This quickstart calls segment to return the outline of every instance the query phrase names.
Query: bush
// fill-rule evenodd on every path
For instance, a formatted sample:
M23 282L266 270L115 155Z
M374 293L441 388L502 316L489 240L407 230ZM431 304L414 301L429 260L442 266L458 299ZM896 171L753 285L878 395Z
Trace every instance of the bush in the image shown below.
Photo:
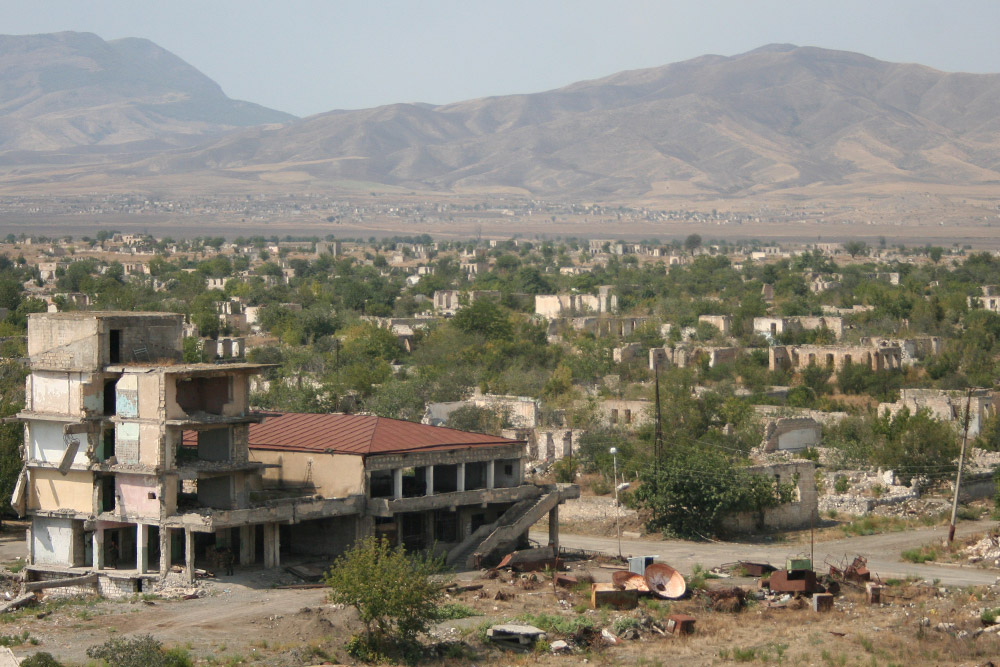
M565 457L556 461L552 466L556 481L560 483L571 483L575 482L579 464L578 460L570 457Z
M89 647L86 651L86 655L90 658L103 661L111 667L190 667L192 662L187 652L182 649L172 649L168 651L164 651L161 643L150 635L140 635L130 639L118 637L110 639L103 644Z
M833 490L842 495L846 493L849 488L851 488L851 483L847 481L847 475L838 475L836 480L833 483Z
M365 628L364 637L353 637L347 645L348 652L360 659L373 660L385 653L411 654L417 648L416 637L428 631L430 624L439 618L438 602L444 595L439 583L431 581L431 575L442 572L443 562L430 556L408 553L402 546L392 547L386 539L372 536L360 542L351 550L337 559L324 580L330 588L331 602L353 606Z
M63 667L62 663L58 662L52 655L46 652L41 652L24 659L20 664L24 667Z
M936 549L929 547L922 547L903 551L901 555L904 560L913 563L920 564L936 560L938 555Z

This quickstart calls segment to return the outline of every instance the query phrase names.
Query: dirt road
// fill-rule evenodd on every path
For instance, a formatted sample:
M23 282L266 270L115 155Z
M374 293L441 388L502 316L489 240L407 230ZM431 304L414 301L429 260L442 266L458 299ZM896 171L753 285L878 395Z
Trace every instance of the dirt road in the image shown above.
M915 564L902 561L900 555L903 550L943 541L947 536L947 525L901 532L846 538L816 543L814 560L819 567L825 562L840 563L848 556L862 555L868 558L869 567L883 578L917 576L929 581L939 580L943 586L992 585L1000 575L999 570L948 564ZM688 574L696 563L708 567L739 560L763 561L778 565L789 555L809 552L809 544L759 544L724 542L697 542L663 539L621 539L621 551L623 555L658 555L660 559ZM577 548L618 555L618 541L614 538L564 534L560 535L560 545L569 548ZM956 533L959 537L985 532L997 525L994 521L960 522ZM530 538L541 543L547 542L548 533L531 531Z

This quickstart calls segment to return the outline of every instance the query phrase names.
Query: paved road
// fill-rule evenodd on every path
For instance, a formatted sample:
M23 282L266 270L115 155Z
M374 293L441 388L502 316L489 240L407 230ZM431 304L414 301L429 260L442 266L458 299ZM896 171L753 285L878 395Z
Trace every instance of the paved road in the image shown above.
M857 555L868 557L868 566L882 578L916 576L929 581L939 579L942 585L957 586L994 584L1000 576L1000 570L945 564L915 564L902 561L900 555L903 550L931 543L941 543L947 536L948 526L942 526L908 531L817 542L815 546L815 560L818 570L825 561L838 564ZM679 540L641 539L621 539L622 555L658 555L661 560L688 574L696 563L707 568L740 560L768 562L779 566L788 555L809 554L809 544L756 544L725 542L694 542ZM617 539L561 533L560 546L618 555ZM988 531L997 526L996 521L961 522L957 528L957 537ZM530 538L542 544L548 541L547 531L531 531Z

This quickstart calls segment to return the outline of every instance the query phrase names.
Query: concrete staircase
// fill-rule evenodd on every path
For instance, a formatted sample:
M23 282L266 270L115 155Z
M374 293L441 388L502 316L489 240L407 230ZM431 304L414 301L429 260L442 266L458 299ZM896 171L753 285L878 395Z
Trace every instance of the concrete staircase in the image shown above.
M476 554L487 556L494 551L516 542L526 531L546 514L560 503L560 494L558 490L553 490L535 498L526 499L514 504L502 515L495 522L481 526L464 541L449 551L446 561L449 565L471 568L476 566Z

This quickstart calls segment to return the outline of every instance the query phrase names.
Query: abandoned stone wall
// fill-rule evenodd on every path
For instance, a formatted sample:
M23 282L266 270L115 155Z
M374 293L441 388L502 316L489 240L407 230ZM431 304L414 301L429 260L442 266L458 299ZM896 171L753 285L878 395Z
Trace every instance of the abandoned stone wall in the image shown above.
M822 426L810 417L790 417L771 420L766 423L763 441L763 448L764 452L785 451L799 451L819 444L822 436Z
M796 499L791 502L767 509L762 512L741 512L726 518L722 525L728 532L745 533L760 530L790 530L808 527L816 520L818 509L818 497L815 476L815 463L802 460L793 462L768 465L754 466L748 470L774 478L776 482L785 483L794 482L796 486Z

